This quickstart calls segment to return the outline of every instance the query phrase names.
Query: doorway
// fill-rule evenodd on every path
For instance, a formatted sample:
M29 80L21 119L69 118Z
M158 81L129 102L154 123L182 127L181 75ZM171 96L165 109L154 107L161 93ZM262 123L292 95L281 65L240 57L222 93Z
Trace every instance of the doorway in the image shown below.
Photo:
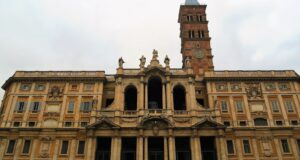
M136 160L136 138L122 138L122 147L121 156L121 160Z
M164 160L164 139L161 137L154 137L156 138L152 137L154 138L148 138L148 159L151 160Z
M202 160L217 160L217 153L216 148L215 137L201 137L200 140L201 144L202 156Z
M113 140L109 137L100 137L102 138L97 138L97 142L96 155L96 160L110 160L111 150L111 140Z
M186 137L178 137L176 138L175 138L176 154L176 160L191 160L191 156L190 143L190 138Z

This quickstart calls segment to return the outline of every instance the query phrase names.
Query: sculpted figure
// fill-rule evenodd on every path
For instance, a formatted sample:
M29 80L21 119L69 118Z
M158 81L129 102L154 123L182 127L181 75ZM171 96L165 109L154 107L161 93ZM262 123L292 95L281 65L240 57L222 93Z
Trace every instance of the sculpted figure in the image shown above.
M168 56L166 55L164 62L167 67L171 66L170 65L170 60Z
M122 57L120 58L119 59L119 68L123 68L123 64L125 63Z
M143 55L140 59L140 67L143 68L144 68L146 61L146 59Z
M158 56L158 51L154 49L153 51L153 55L152 60L157 60Z

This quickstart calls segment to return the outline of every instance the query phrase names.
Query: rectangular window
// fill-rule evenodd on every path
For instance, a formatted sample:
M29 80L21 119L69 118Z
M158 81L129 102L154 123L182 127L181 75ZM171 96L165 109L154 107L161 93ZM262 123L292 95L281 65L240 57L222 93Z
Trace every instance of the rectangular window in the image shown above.
M291 120L291 125L296 126L298 126L298 120Z
M203 21L203 17L200 15L198 15L197 18L199 22L202 22Z
M65 127L72 127L72 122L65 122Z
M238 113L242 113L243 111L243 102L241 101L237 101L235 102L236 106L236 109Z
M282 149L284 153L290 153L289 145L287 139L282 139L281 141Z
M294 106L292 101L285 101L285 105L288 112L294 112Z
M234 154L235 153L234 149L234 145L232 140L228 140L226 141L227 145L227 150L228 154Z
M87 102L89 101L85 102L82 102L80 108L81 111L84 112L90 112L92 107L92 102Z
M78 145L77 154L84 154L85 146L85 141L79 141Z
M34 113L38 112L39 110L40 112L41 102L32 102L31 107L31 109L30 110Z
M19 122L14 122L13 125L13 127L19 127L21 123Z
M228 121L224 121L223 124L227 127L229 127L230 126L230 122Z
M86 127L88 124L88 122L81 122L80 125L82 127Z
M221 106L222 112L228 112L228 108L227 101L222 100L221 102Z
M272 110L274 113L278 113L279 111L278 101L272 100L271 103Z
M300 152L300 139L297 139L298 152Z
M275 121L275 122L277 126L282 126L283 125L283 121L279 120L277 121Z
M68 113L73 113L74 111L75 102L74 101L70 101L68 105Z
M13 154L16 141L17 140L10 140L8 145L6 153L9 154Z
M61 148L61 152L59 153L63 154L67 154L68 153L68 149L69 141L64 141L66 140L62 141Z
M246 126L247 124L247 122L245 121L240 121L239 124L241 126Z
M20 89L20 90L25 91L29 91L31 89L31 85L29 84L21 84Z
M189 38L195 38L195 32L193 31L189 31Z
M28 126L31 127L35 127L36 123L34 122L28 122Z
M187 18L187 19L189 22L193 21L193 16L192 15L188 15Z
M243 145L244 153L246 154L250 154L251 152L251 148L249 140L243 140Z
M203 31L199 31L199 38L205 38L205 32Z
M30 140L25 140L22 153L25 154L29 154L29 153L31 142Z
M21 113L25 110L26 102L17 102L16 105L15 111L19 113Z
M45 85L43 84L36 84L35 89L37 91L43 91L45 89Z

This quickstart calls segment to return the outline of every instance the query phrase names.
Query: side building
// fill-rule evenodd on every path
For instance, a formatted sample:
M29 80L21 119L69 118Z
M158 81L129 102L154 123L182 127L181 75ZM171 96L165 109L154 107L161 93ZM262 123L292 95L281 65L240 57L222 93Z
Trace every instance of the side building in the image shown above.
M2 87L5 91L0 112L0 159L7 160L17 159L28 160L36 159L41 160L62 160L67 159L90 160L234 160L238 159L253 160L289 160L300 159L300 94L299 75L294 71L290 70L272 71L215 71L206 16L206 5L201 5L195 0L186 0L185 4L181 5L179 14L180 32L182 43L182 68L171 68L169 57L165 57L163 65L158 59L158 52L154 50L150 62L146 62L146 58L142 56L140 60L140 66L136 68L125 68L123 59L119 58L119 64L115 74L109 75L102 71L18 71L6 81Z

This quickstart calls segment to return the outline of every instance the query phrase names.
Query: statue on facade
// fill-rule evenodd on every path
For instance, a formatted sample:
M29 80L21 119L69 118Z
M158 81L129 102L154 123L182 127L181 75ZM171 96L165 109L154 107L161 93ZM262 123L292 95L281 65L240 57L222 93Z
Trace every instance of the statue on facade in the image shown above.
M185 67L187 68L191 68L191 66L190 57L186 57L185 62Z
M146 59L143 55L140 59L140 68L144 68L145 67Z
M168 56L166 55L164 62L167 68L168 67L170 66L170 60Z
M152 60L157 60L158 58L158 51L154 49L153 51L153 55Z
M123 65L125 62L122 57L120 58L119 58L118 62L119 60L119 68L123 68Z

